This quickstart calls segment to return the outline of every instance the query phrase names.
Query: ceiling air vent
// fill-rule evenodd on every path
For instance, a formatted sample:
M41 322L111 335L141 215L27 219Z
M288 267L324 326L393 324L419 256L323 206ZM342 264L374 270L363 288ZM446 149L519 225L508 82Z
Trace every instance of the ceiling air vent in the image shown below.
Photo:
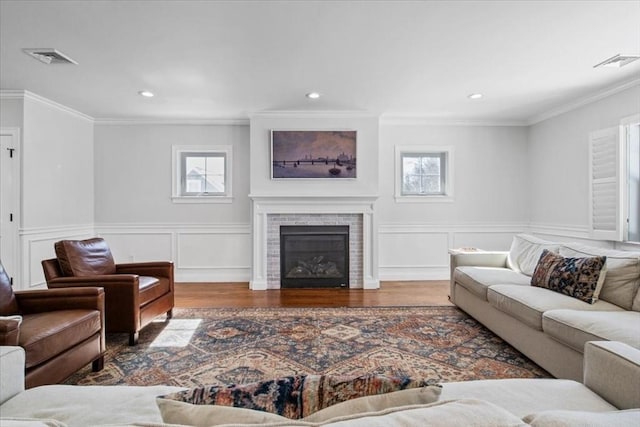
M640 55L626 55L619 54L607 59L596 65L594 65L594 68L601 67L612 67L619 68L628 64L636 60L640 59Z
M24 52L36 59L46 64L79 64L77 62L58 50L53 48L33 48L31 49L23 49Z

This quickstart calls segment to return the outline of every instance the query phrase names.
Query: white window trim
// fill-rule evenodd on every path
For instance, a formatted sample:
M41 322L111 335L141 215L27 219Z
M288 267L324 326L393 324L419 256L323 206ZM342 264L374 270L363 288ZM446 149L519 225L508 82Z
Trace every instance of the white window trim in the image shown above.
M594 239L614 241L632 245L638 244L628 240L628 226L627 222L628 206L628 195L626 190L628 173L627 144L627 132L629 125L640 122L640 114L622 118L619 125L609 128L590 132L589 137L589 227L590 237ZM610 150L616 152L612 161L615 168L615 173L610 173L607 177L593 177L594 157L594 143L609 144ZM608 209L609 215L612 219L607 229L597 229L594 219L595 215L594 208L597 204L602 206L607 203L611 205ZM614 190L604 194L594 194L594 185L599 183L611 183Z
M405 145L401 146L395 146L395 168L394 172L395 190L395 203L449 203L454 201L454 184L453 180L454 174L454 150L452 146L410 145ZM424 195L402 195L402 155L406 153L409 154L433 154L446 153L447 162L445 170L445 194L441 195L426 194Z
M629 238L629 229L628 218L627 216L629 212L629 195L627 189L628 184L627 180L630 172L628 168L629 160L628 156L629 150L628 142L629 138L628 132L631 125L634 125L640 122L640 113L623 118L620 122L621 130L621 135L623 146L623 159L621 183L622 187L622 202L621 207L623 216L622 219L622 224L623 234L622 239L624 243L632 245L640 245L640 242L626 240Z
M232 155L232 146L228 145L218 145L214 146L210 145L172 145L172 203L232 203L233 199L232 190L232 166L233 162ZM182 173L181 166L181 154L185 152L212 153L222 153L226 156L225 169L225 194L221 195L217 194L207 195L187 196L181 195L181 177Z

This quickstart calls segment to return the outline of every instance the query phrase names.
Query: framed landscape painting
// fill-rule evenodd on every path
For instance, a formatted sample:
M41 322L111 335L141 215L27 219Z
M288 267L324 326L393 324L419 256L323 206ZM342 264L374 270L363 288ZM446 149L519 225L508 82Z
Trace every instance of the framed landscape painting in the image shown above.
M357 175L356 152L356 140L357 132L350 130L323 130L319 131L299 130L271 130L271 157L272 161L271 174L271 179L355 179Z

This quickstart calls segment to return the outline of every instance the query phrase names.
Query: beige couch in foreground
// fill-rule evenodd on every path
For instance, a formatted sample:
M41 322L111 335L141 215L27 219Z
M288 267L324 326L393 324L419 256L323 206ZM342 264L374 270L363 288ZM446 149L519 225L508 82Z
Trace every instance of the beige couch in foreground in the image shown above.
M343 411L349 415L323 422L305 423L292 420L269 425L296 425L357 427L444 426L456 425L497 426L525 425L542 426L640 426L640 408L640 397L640 351L622 343L614 342L589 342L585 349L584 384L572 380L552 379L512 379L459 382L443 384L440 396L435 403L416 404L416 393L422 393L423 389L405 390L394 394L409 392L406 402L396 397L394 406L357 414L355 408L363 406L359 399L349 401ZM23 426L165 425L155 397L180 390L169 386L140 387L122 386L77 386L55 385L24 389L24 351L18 347L0 347L0 426ZM198 407L185 404L183 413L173 414L172 423L178 417L181 425L232 425L255 418L259 412L225 407Z
M632 347L640 349L640 252L618 251L572 243L559 243L547 241L528 235L516 235L509 252L481 252L455 253L451 255L451 274L450 297L451 301L557 378L573 379L578 381L582 380L584 344L588 341L610 340L622 342ZM570 296L544 288L531 286L531 280L541 254L546 249L567 258L606 256L606 271L598 300L592 304Z

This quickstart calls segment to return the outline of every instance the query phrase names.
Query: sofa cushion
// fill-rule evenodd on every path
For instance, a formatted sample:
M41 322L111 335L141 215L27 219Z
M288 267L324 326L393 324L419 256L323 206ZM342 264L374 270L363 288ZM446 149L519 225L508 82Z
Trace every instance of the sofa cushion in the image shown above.
M543 288L529 286L507 285L496 285L489 288L487 295L489 303L497 309L506 313L533 328L542 331L542 316L545 311L556 309L568 309L598 311L624 311L620 307L601 300L592 304Z
M546 249L552 252L558 253L560 245L559 243L550 242L530 235L522 234L517 234L513 239L509 252L507 260L507 266L515 271L520 272L528 276L532 276L543 250Z
M612 427L636 426L640 425L640 409L632 409L630 410L595 413L589 410L583 411L569 411L565 410L547 411L528 415L522 420L535 427L566 426Z
M508 268L478 267L462 266L464 267L457 267L454 272L454 281L483 300L487 301L487 288L496 284L511 284L529 286L532 278Z
M582 353L584 350L584 346L587 341L619 341L640 349L640 313L631 311L585 311L560 309L547 311L543 315L542 325L544 332L563 343Z
M481 399L496 404L519 417L535 412L560 409L573 410L582 410L587 407L594 412L612 411L618 409L581 383L576 381L561 379L512 378L510 379L498 379L452 382L443 384L440 400L448 400L468 398Z
M101 319L99 310L74 309L76 310L61 310L23 315L23 322L20 329L19 345L25 349L26 355L25 367L30 368L44 362L83 341L101 330Z
M103 238L93 238L85 240L63 240L55 243L54 248L61 270L65 276L72 276L79 277L114 274L116 271L115 263L109 248Z
M607 273L599 297L601 299L620 306L628 310L632 309L634 298L640 286L640 253L636 252L612 250L575 244L566 244L560 247L560 255L567 257L580 257L603 256L607 256ZM640 306L635 308L640 311Z
M180 390L181 388L169 386L132 386L112 385L106 386L48 385L27 389L1 405L0 414L5 417L53 418L74 427L82 427L104 425L114 425L140 423L161 423L162 419L155 400L158 395L167 394Z
M544 288L570 296L592 304L597 300L606 275L606 257L602 256L594 257L567 258L551 252L545 249L542 254L531 279L531 285Z

